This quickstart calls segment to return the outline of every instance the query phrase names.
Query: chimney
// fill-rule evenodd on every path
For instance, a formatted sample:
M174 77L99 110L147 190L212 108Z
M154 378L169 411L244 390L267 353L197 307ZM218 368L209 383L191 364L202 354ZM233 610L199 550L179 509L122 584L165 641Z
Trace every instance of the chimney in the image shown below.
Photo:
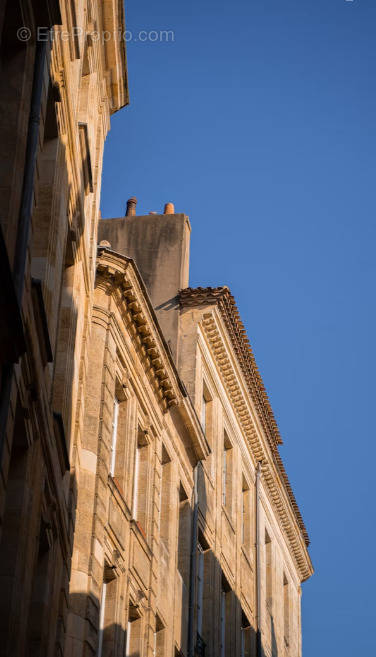
M179 290L188 287L189 281L189 255L191 226L188 217L182 213L175 213L173 203L167 203L164 209L164 214L151 214L140 216L135 216L135 212L130 213L124 218L99 221L99 240L106 240L110 242L113 250L132 258L135 262L145 284L166 341L169 345L176 363L178 362L179 326L180 311L178 297Z
M164 213L165 215L170 214L175 214L175 211L174 204L170 202L168 203L166 203L164 209Z
M137 199L138 198L132 197L127 201L126 215L127 217L136 215L136 211Z

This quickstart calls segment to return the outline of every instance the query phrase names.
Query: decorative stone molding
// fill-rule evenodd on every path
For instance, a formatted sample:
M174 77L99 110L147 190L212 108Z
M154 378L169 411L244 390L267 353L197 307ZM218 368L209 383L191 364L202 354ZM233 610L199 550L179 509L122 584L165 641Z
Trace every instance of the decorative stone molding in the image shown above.
M125 321L130 322L133 329L132 334L138 338L138 348L144 361L149 365L149 370L153 373L152 380L159 399L164 411L178 404L181 396L176 378L168 358L162 335L154 317L154 312L147 302L147 298L137 279L133 266L129 267L132 262L130 259L111 251L108 247L99 247L97 266L97 285L104 285L106 288L110 287L112 293L118 295Z
M241 428L247 440L254 459L262 462L263 477L268 493L289 543L302 580L307 579L312 573L312 567L308 552L309 538L277 447L282 442L279 434L261 378L256 366L251 348L233 298L227 286L221 288L203 288L182 290L180 294L180 302L183 307L206 306L215 305L219 310L229 335L234 355L241 367L246 386L242 386L234 366L233 358L227 347L223 338L223 329L218 321L218 316L211 310L204 312L201 326L209 346ZM256 429L251 411L251 403L254 408L266 439L265 444ZM246 363L247 353L250 362ZM250 396L247 400L247 388Z

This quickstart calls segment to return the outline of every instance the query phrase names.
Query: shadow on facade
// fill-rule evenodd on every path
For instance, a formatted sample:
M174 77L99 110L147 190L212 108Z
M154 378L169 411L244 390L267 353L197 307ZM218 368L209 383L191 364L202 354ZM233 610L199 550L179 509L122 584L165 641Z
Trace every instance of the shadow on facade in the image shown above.
M69 596L69 615L66 628L65 655L76 654L85 654L85 646L89 646L89 653L101 657L145 657L146 653L157 657L278 657L279 651L274 620L270 615L270 635L267 645L263 645L249 608L234 591L234 583L229 574L228 568L217 559L205 538L204 523L207 511L205 486L200 498L200 510L190 507L190 528L194 530L197 517L197 526L195 558L192 562L192 550L183 552L187 561L190 585L190 591L181 593L181 600L176 600L176 604L181 605L181 642L177 638L176 627L173 632L161 624L157 608L152 610L146 606L135 607L130 600L130 581L133 577L130 564L124 574L126 581L119 584L113 575L111 580L104 571L104 579L107 583L105 603L93 594L73 593ZM180 590L183 566L177 554L175 576L175 590ZM161 564L157 576L161 582L164 577ZM171 596L174 592L166 587L165 596ZM189 535L185 535L185 545L190 544ZM166 624L173 622L173 618L166 618ZM191 605L186 603L189 597ZM162 549L160 544L156 550Z

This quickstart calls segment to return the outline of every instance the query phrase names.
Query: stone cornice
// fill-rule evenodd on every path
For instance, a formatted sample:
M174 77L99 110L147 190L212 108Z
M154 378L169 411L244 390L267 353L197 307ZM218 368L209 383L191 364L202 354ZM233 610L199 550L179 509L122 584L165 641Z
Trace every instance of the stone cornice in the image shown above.
M156 394L164 411L171 410L178 413L189 434L197 459L203 459L210 453L210 449L190 398L179 376L169 348L166 343L143 281L133 260L106 247L99 246L98 251L96 285L104 285L119 301L123 307L121 313L128 318L127 324L132 328L131 333L137 337L141 360L148 362L148 370L153 373L153 380Z
M111 288L114 295L120 296L120 301L123 306L122 313L126 314L133 328L133 333L137 337L142 354L149 364L155 391L164 411L178 404L182 395L179 389L179 383L169 360L163 338L153 316L154 314L142 289L134 268L132 260L105 248L99 248L97 263L97 278L96 285L104 285Z
M236 354L246 380L264 430L273 449L283 443L268 397L267 393L257 366L249 340L234 299L227 286L213 288L188 288L180 291L180 302L182 306L196 306L202 304L215 304L219 307Z
M239 342L235 340L234 331L238 326L239 318L235 316L236 323L233 331L229 331L229 323L235 320L228 313L227 304L223 303L224 297L231 296L228 288L212 288L206 289L198 288L198 290L183 290L180 295L181 305L193 307L202 305L208 307L208 312L204 311L201 326L217 367L220 372L226 390L243 432L250 446L251 452L256 461L262 461L263 477L268 495L279 518L302 580L307 579L313 571L307 548L309 544L309 538L280 456L276 442L271 440L260 417L260 400L254 399L254 389L244 371ZM235 357L241 368L245 386L241 383L232 358ZM251 409L250 400L260 423L262 434L256 428ZM224 328L229 335L233 357L228 350L223 334ZM209 311L209 305L216 305L220 313L219 318L214 311ZM248 366L253 368L254 358ZM227 299L231 305L233 299ZM263 441L261 435L267 436ZM247 338L246 344L250 345ZM240 334L242 340L244 335Z

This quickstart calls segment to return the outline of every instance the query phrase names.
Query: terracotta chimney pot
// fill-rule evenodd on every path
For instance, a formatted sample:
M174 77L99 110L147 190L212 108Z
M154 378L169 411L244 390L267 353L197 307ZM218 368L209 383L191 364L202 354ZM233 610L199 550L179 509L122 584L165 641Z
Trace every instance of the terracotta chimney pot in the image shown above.
M168 203L166 203L164 209L164 214L175 214L175 211L174 204L170 202Z
M136 215L136 210L137 200L134 196L127 200L126 216L132 216Z

